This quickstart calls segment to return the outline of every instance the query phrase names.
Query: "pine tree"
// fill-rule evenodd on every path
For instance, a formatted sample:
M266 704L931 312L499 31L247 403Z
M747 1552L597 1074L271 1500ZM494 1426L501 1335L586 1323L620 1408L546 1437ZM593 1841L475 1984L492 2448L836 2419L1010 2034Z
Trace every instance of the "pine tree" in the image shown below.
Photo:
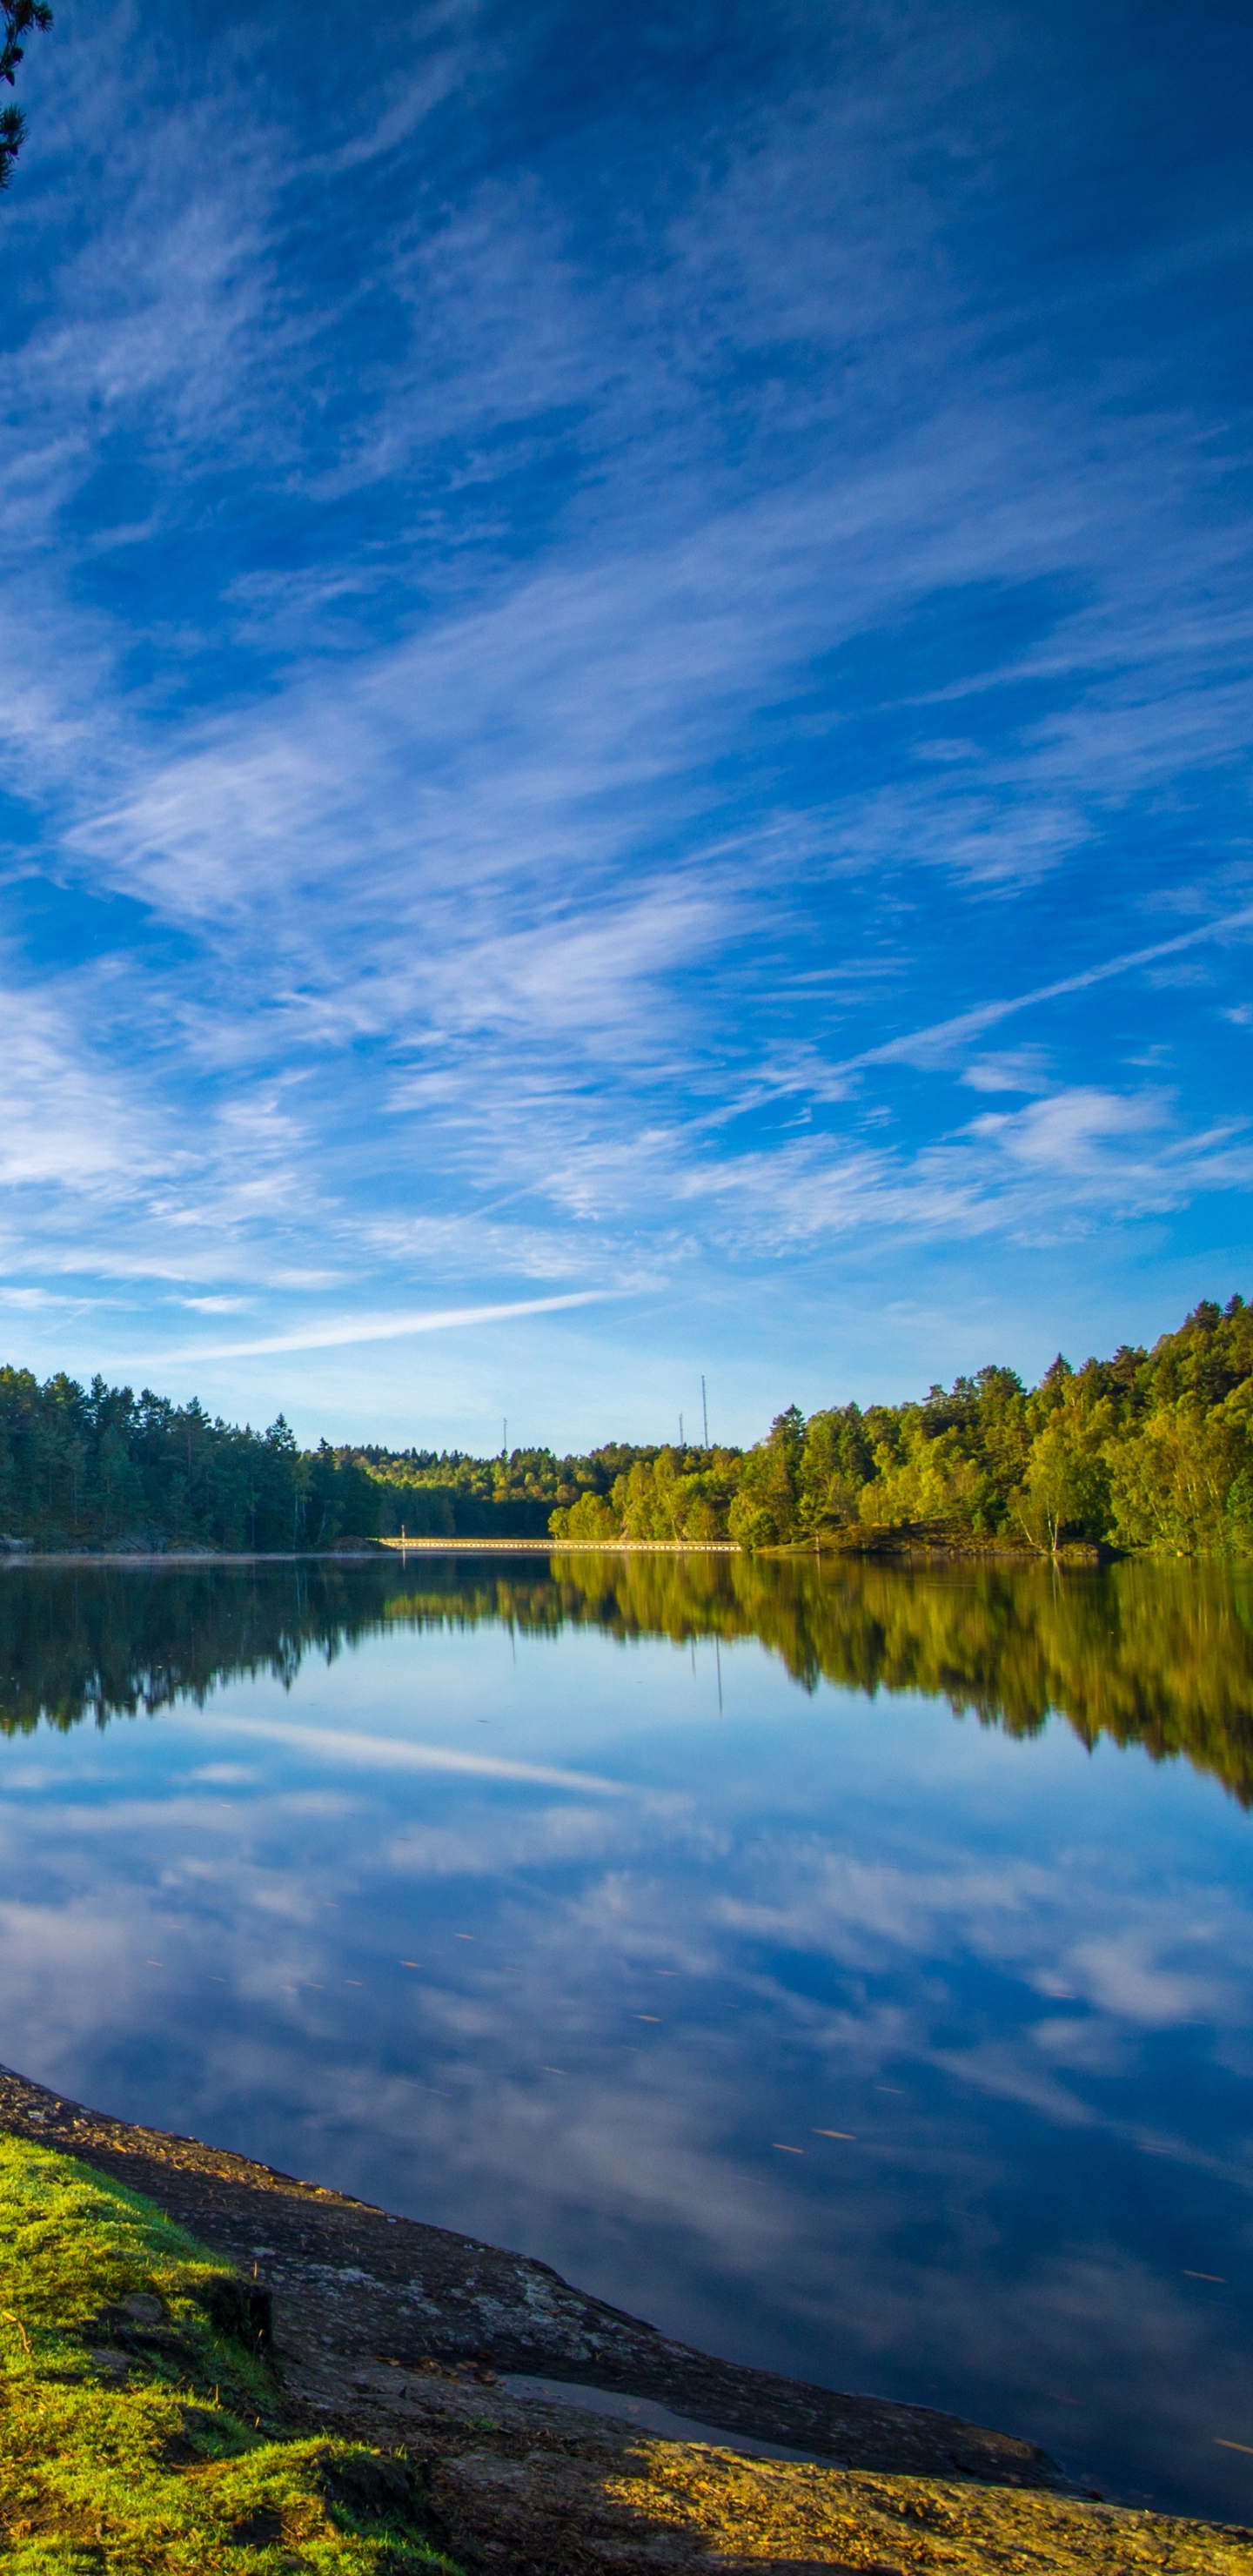
M0 51L0 77L12 88L15 84L16 69L24 57L25 48L20 40L32 29L45 30L52 24L52 11L47 0L0 0L3 16L4 41ZM0 111L0 190L6 188L24 136L25 122L22 110L14 103Z

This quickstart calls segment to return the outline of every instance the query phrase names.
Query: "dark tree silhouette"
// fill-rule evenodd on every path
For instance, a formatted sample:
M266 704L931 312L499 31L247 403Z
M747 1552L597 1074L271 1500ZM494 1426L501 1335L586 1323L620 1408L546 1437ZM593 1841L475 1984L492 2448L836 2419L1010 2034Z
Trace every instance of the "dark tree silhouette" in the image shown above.
M17 68L24 56L24 46L21 40L31 29L45 30L52 24L52 11L47 0L1 0L4 40L0 52L0 78L13 88ZM0 111L0 190L6 188L24 136L25 120L21 109L12 103Z

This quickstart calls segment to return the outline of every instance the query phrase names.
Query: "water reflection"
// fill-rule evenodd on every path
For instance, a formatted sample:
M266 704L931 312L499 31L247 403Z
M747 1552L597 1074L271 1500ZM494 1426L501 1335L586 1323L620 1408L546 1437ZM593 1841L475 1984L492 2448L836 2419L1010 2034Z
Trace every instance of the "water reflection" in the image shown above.
M1131 1565L1088 1574L571 1554L524 1560L4 1571L0 1598L0 2057L68 2093L221 2143L545 2259L612 2301L713 2349L820 2380L948 2406L1041 2439L1113 2493L1249 2519L1253 2485L1249 2403L1253 1933L1248 1883L1253 1687L1249 1586L1218 1570Z
M1132 1562L1097 1571L989 1564L925 1570L718 1555L632 1556L607 1552L508 1560L444 1557L394 1564L76 1570L13 1566L0 1584L0 1725L7 1733L160 1710L188 1696L200 1703L219 1682L267 1674L289 1686L308 1654L327 1660L386 1626L461 1630L492 1622L532 1637L586 1625L621 1641L758 1640L808 1692L823 1681L867 1693L923 1693L1017 1736L1035 1735L1057 1713L1090 1748L1103 1736L1214 1775L1242 1806L1253 1804L1253 1570Z

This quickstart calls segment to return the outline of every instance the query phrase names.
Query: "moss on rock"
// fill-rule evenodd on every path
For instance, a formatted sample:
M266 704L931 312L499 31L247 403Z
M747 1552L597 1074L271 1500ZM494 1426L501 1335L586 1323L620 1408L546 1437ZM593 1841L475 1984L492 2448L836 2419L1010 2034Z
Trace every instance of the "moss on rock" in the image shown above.
M606 2495L652 2529L687 2536L697 2533L714 2564L724 2571L830 2569L876 2576L1032 2576L1253 2576L1253 2533L1049 2493L738 2458L731 2453L657 2441L641 2446L636 2472L607 2480Z
M145 2199L65 2156L11 2137L0 2137L0 2546L15 2576L143 2575L158 2568L176 2576L297 2576L432 2576L447 2564L422 2536L418 2487L402 2462L383 2461L362 2445L285 2433L275 2382L264 2358L264 2313L243 2283Z

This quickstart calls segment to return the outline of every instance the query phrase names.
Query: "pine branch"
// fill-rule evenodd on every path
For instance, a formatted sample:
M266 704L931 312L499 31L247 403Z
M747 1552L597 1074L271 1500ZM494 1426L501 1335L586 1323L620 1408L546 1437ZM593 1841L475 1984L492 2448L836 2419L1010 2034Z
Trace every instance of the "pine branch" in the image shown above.
M0 0L0 21L3 25L3 43L0 47L0 79L14 87L17 66L24 60L25 49L21 39L32 29L44 31L52 25L52 10L47 0ZM25 134L25 119L20 108L12 104L0 111L0 192L7 186Z
M24 134L25 123L22 111L13 104L0 111L0 191L8 186L11 169L17 157Z

